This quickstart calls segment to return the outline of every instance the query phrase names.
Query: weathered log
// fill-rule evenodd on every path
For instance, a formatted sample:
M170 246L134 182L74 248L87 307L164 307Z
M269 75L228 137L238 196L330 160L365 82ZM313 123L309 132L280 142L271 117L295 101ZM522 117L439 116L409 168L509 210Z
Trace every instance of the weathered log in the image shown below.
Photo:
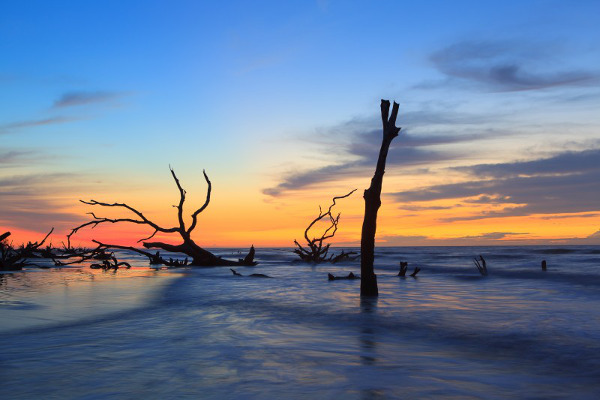
M361 296L378 296L377 280L374 271L374 255L377 213L381 205L381 199L382 183L389 146L394 138L397 137L401 128L395 126L399 107L395 101L391 113L389 115L390 102L387 100L381 100L381 115L383 127L383 137L375 172L369 188L364 191L365 211L361 236Z

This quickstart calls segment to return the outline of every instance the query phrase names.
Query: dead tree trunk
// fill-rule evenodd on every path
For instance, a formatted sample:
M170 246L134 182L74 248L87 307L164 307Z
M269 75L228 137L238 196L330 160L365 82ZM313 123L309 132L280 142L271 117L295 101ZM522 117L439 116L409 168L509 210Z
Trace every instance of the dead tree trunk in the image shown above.
M174 206L177 210L178 227L166 228L162 227L147 218L138 210L124 203L109 203L99 202L95 200L85 201L79 200L84 204L95 206L124 208L137 216L137 218L119 218L115 219L99 217L92 213L93 220L80 225L72 229L71 233L67 235L69 247L71 236L81 229L88 226L96 227L98 224L109 223L127 222L151 227L154 231L149 237L138 240L147 249L156 248L172 252L183 253L192 259L191 266L227 266L244 265L251 266L256 264L253 259L254 255L253 245L246 257L237 261L227 260L217 256L197 245L191 238L192 231L196 228L198 215L209 206L212 185L207 175L203 172L207 185L207 192L204 204L191 215L191 224L187 228L183 216L183 208L186 197L186 192L182 187L173 169L169 169L180 193L179 205ZM161 242L147 242L159 232L166 233L177 233L183 241L177 245ZM97 242L104 248L127 248L127 246L106 244ZM147 255L146 252L135 250L139 253ZM151 260L155 258L152 254Z
M381 113L383 128L383 134L382 143L378 158L376 169L369 188L365 190L364 194L365 204L365 211L362 229L361 240L361 296L378 296L377 279L373 269L377 213L382 203L380 198L382 187L382 181L385 170L386 159L391 142L398 134L401 128L395 126L399 105L394 102L391 114L389 114L390 102L387 100L381 100Z

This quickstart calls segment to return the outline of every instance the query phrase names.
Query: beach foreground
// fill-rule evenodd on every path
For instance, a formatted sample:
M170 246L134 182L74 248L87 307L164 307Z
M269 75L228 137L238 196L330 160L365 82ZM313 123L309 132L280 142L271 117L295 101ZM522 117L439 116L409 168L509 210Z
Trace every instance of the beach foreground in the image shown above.
M426 247L378 249L376 261L380 298L361 301L358 280L327 281L327 274L359 273L359 262L313 266L297 262L289 249L257 249L258 266L236 268L240 274L263 273L273 278L267 279L234 276L227 267L150 271L145 260L122 252L118 257L131 262L136 268L113 273L80 268L69 268L6 273L0 276L0 311L2 339L0 343L0 398L232 398L337 398L350 399L407 398L599 398L600 387L600 247ZM396 277L400 260L422 268L416 279ZM471 260L480 253L488 260L489 276L480 277ZM219 254L236 258L236 250L215 251ZM539 268L542 258L548 261L548 271Z

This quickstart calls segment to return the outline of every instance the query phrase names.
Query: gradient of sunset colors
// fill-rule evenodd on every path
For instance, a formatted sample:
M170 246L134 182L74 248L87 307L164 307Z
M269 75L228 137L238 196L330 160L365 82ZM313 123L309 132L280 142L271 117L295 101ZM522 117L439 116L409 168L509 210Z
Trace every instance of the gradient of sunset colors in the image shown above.
M335 244L358 245L363 208L362 191L370 184L381 137L379 99L397 100L401 105L398 124L404 128L390 150L378 223L379 245L600 244L600 37L598 1L376 1L257 2L139 1L2 1L0 13L0 231L12 230L14 241L38 240L54 226L53 242L58 246L69 229L87 220L86 211L113 218L124 214L82 205L78 199L128 203L165 226L175 226L178 193L168 168L171 164L188 193L187 214L203 204L206 186L201 172L204 168L214 184L211 205L200 216L195 238L201 246L292 246L318 211L318 205L328 206L331 198L357 188L356 194L338 203L342 216ZM91 237L117 243L132 243L153 231L123 224L81 231L73 244L88 244Z

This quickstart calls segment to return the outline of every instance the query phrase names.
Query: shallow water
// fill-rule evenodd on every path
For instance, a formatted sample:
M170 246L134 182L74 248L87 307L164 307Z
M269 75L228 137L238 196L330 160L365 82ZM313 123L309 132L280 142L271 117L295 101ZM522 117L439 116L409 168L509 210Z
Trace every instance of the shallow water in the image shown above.
M140 269L110 273L79 268L56 270L34 270L3 275L0 279L0 331L5 339L0 344L0 398L212 398L216 399L327 398L358 399L401 398L558 398L597 399L600 395L600 252L598 247L400 247L378 249L376 264L380 294L377 300L360 301L358 281L327 281L327 274L359 273L359 262L313 266L296 262L290 249L257 249L258 266L236 268L245 275L255 272L271 275L272 279L234 277L228 268L186 269L162 271L148 270L146 261L136 256L122 256ZM396 277L400 259L422 268L417 279ZM471 259L481 253L488 260L489 277L480 277ZM548 261L548 271L541 271L541 259ZM221 254L237 258L236 251L226 250Z

